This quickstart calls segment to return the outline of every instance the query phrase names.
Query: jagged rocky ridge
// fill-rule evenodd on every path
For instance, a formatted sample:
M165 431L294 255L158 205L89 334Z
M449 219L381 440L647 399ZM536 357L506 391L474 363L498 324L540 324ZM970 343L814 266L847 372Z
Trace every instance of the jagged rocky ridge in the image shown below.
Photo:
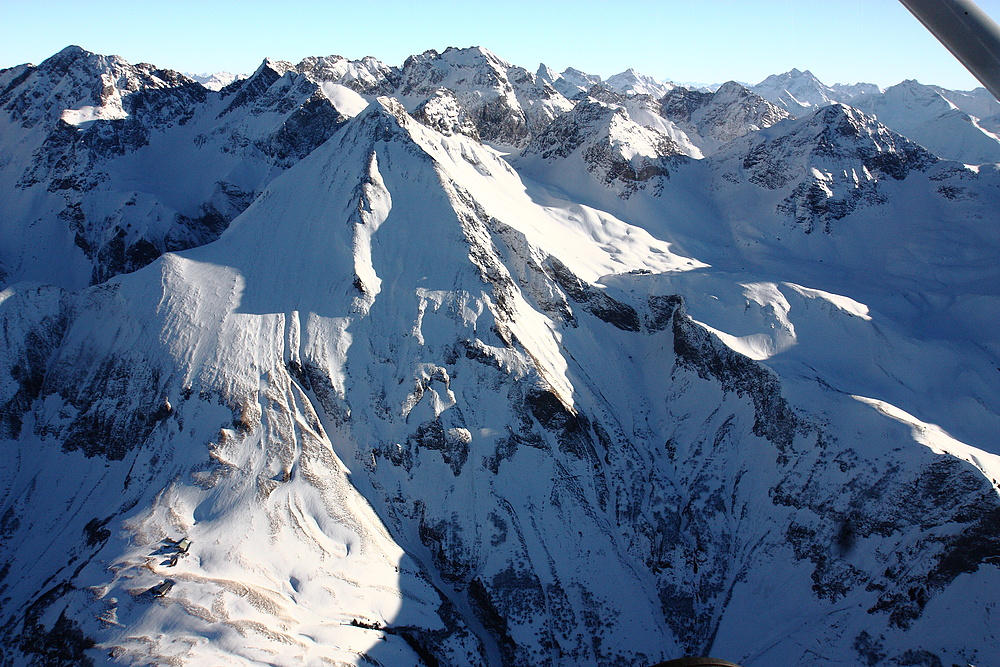
M714 98L629 96L594 88L540 126L518 93L540 84L480 48L417 56L398 72L373 60L268 61L249 79L213 94L181 82L163 94L193 114L183 125L166 103L147 115L124 82L104 99L77 92L74 105L32 110L42 120L3 137L35 151L6 152L4 199L24 209L2 223L14 231L62 205L50 185L69 174L103 173L92 187L66 187L85 212L118 210L124 170L204 160L187 202L204 202L204 176L240 174L249 194L217 232L179 247L155 247L140 267L97 264L86 275L33 264L40 253L60 253L58 232L3 248L9 282L0 294L0 437L5 453L0 498L0 627L4 664L301 663L487 665L650 664L680 655L710 653L744 664L987 664L999 656L990 625L998 552L996 335L997 167L947 163L855 109L835 104L793 122L734 85ZM716 108L722 130L747 122L747 134L692 160L697 110ZM24 173L46 162L57 116L83 145L59 155L37 183L16 185ZM2 71L4 105L29 110L23 86L44 67ZM122 120L149 132L105 150L97 138L123 132ZM170 567L171 541L193 538L192 554ZM526 148L507 160L483 141L510 145L517 136ZM168 577L176 584L163 599L150 591ZM187 224L161 214L161 232ZM70 49L73 62L101 59ZM173 169L141 173L152 182Z

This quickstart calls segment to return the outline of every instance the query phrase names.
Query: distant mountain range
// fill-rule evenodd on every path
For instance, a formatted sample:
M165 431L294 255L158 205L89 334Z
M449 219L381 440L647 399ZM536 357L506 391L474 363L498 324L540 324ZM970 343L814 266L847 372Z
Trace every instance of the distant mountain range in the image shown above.
M1000 147L996 99L905 81L884 91L870 84L825 86L807 71L695 90L628 71L605 79L576 70L523 69L480 47L413 54L401 66L332 56L264 62L249 77L195 77L70 46L43 62L0 72L0 665L650 665L686 655L713 655L744 665L986 665L1000 663L994 582L1000 571Z

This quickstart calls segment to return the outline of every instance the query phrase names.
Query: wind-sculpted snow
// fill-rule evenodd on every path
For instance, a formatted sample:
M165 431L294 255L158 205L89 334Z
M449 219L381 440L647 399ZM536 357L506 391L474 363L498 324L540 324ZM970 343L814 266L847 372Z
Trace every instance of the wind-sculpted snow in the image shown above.
M941 160L858 111L838 104L791 120L732 83L709 98L677 90L663 102L592 87L570 110L547 89L570 76L532 75L479 48L415 55L402 69L336 57L264 63L254 75L217 93L202 89L190 119L150 124L148 142L94 162L107 179L74 193L80 229L99 211L135 209L106 226L126 230L157 214L144 192L167 208L204 200L220 180L239 202L214 233L176 248L157 246L128 273L58 287L22 281L45 252L59 257L57 232L1 256L13 282L0 296L0 664L648 665L684 655L717 655L741 664L989 664L1000 659L991 620L996 604L1000 404L997 344L1000 171ZM699 112L714 131L739 135L702 160L693 137ZM13 152L2 173L7 185L45 158ZM96 119L73 137L143 115L130 103L128 119ZM516 137L526 148L509 160L483 140L511 144ZM184 100L186 85L143 94ZM23 75L17 68L0 73L4 87ZM48 192L48 179L21 192Z

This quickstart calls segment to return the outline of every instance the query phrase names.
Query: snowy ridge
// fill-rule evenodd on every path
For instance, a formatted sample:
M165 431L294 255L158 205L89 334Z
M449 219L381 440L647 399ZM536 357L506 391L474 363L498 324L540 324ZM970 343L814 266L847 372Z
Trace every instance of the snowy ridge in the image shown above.
M567 98L574 98L579 94L589 91L593 86L602 84L601 76L587 74L574 68L568 68L560 74L541 63L536 75L538 79L550 85Z
M660 100L661 114L685 130L692 141L697 142L699 151L707 156L730 141L755 131L768 127L780 121L791 117L791 115L735 82L727 82L711 93L706 93L679 87L669 92Z
M67 125L61 113L96 101L79 91L73 108L43 94L34 109L31 66L0 72L6 147L1 167L4 289L0 293L0 663L57 664L647 665L684 655L717 655L749 667L823 660L836 664L988 664L1000 660L993 624L999 503L995 435L1000 432L998 212L1000 166L949 163L855 108L833 103L794 120L735 83L708 95L675 89L664 98L618 93L571 72L531 74L479 48L424 52L399 68L335 57L266 62L250 77L215 93L188 79L122 85L125 116ZM115 264L94 240L141 227L152 248L134 264ZM199 205L231 200L214 225L190 223ZM590 86L573 101L558 91L570 78ZM85 75L53 84L86 91Z
M650 77L642 74L631 68L623 72L610 76L604 83L609 89L624 95L648 95L658 98L662 97L675 88L673 83L661 83Z
M396 83L399 74L393 69L373 57L366 57L359 61L350 61L340 56L334 55L325 57L312 57L306 58L296 65L296 70L318 81L338 83L362 94L379 94L389 92Z
M849 103L850 97L864 89L865 84L859 84L860 88L837 91L821 82L809 70L801 71L794 68L786 73L769 76L763 81L751 87L752 91L782 108L797 117L812 112L815 108L837 102ZM841 97L844 92L848 94L847 98Z
M854 106L877 118L883 123L925 147L940 157L970 164L979 164L1000 162L1000 137L980 126L976 119L961 110L942 93L912 80L908 80L887 89L882 94L861 96L852 102ZM983 111L991 111L990 106Z
M185 75L201 84L208 89L214 91L218 91L233 83L242 79L247 78L247 74L235 74L224 71L209 74L205 73L199 74L185 73Z
M895 131L922 145L941 157L973 164L1000 161L1000 142L989 122L982 126L978 120L1000 114L1000 105L983 89L968 92L947 90L939 87L922 85L912 80L902 82L883 91L872 84L836 85L826 86L808 71L793 70L784 74L772 76L752 87L753 91L798 117L809 114L817 107L838 103L851 105L875 117Z
M648 186L655 190L662 188L662 180L669 175L670 167L678 155L684 155L683 150L664 133L650 127L645 127L633 121L625 107L608 105L593 98L578 102L572 111L559 117L523 151L521 158L517 163L519 167L531 171L546 169L545 163L556 161L557 168L567 167L571 170L585 169L603 184L613 186L621 198L627 198L635 192ZM570 173L547 178L571 184L580 181Z
M810 116L783 124L735 141L718 154L717 164L729 163L729 179L745 179L760 187L789 194L777 205L777 211L788 215L809 232L819 228L829 232L834 221L844 217L860 206L877 205L885 200L879 191L879 182L886 179L902 180L913 170L923 170L936 162L937 158L922 148L851 107L837 104L819 109Z
M114 275L144 266L162 252L200 245L215 238L269 180L324 141L344 119L315 83L288 70L287 64L267 61L250 77L216 94L179 75L169 81L145 75L153 66L131 66L113 59L123 89L111 88L104 102L87 96L86 68L108 59L69 48L20 78L4 97L2 122L8 123L6 151L13 158L0 167L0 175L8 198L0 224L10 239L23 239L0 248L0 261L15 279L42 280L71 288L104 281ZM36 234L51 239L45 250L48 261L38 263L29 240L19 232L30 225ZM34 87L52 87L51 78L59 77L55 90L68 90L57 99L34 98ZM92 115L93 102L103 103L103 117ZM69 124L66 119L80 121L87 114L88 122Z
M450 48L441 53L431 50L408 58L400 68L390 67L371 57L358 61L349 61L339 56L305 59L297 66L298 70L318 81L343 85L371 100L380 95L392 95L400 99L410 111L434 98L441 89L448 90L461 105L463 115L470 119L483 140L507 146L523 146L527 139L545 126L557 115L571 108L572 104L546 82L520 67L513 66L480 46L464 49Z
M971 116L980 119L986 118L1000 114L1000 101L998 101L983 88L977 88L971 91L958 91L946 89L936 86L929 86L957 107Z

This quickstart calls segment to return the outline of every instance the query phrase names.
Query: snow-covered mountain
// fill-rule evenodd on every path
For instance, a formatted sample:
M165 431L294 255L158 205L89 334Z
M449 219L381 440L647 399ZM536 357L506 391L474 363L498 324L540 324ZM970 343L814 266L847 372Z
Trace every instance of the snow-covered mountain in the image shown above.
M794 69L784 74L771 76L750 89L797 117L811 113L816 108L838 103L851 105L875 117L887 126L924 146L941 157L971 164L994 163L1000 161L1000 136L991 117L1000 113L1000 104L983 89L965 92L924 85L914 80L904 81L883 91L872 84L836 85L826 86L808 71Z
M709 93L679 87L671 91L660 100L662 115L683 129L704 155L710 154L728 142L752 132L768 127L793 116L787 112L735 82L731 81L723 84L713 92Z
M559 114L571 108L572 104L543 78L508 63L483 47L463 49L450 48L441 53L431 50L409 57L401 68L390 67L371 57L355 62L337 56L305 59L296 69L325 84L345 86L364 96L368 103L380 95L391 95L402 101L410 112L445 91L457 99L482 140L498 145L515 147L522 146Z
M594 184L583 173L588 173L604 186L626 199L636 192L649 186L658 191L662 188L664 179L669 177L671 166L686 154L667 134L639 124L632 119L626 107L605 103L597 99L589 98L579 102L573 110L559 117L525 148L515 165L525 172L545 171L549 179L569 186L573 183L589 190ZM552 169L560 170L559 176L553 177Z
M199 83L210 90L218 91L236 81L242 79L247 78L247 74L234 74L227 71L219 71L221 72L196 74L190 73L185 73L186 76Z
M816 107L828 105L838 100L835 92L816 78L809 70L803 71L794 68L787 72L770 76L750 88L755 93L784 109L795 117L813 111Z
M980 87L970 91L959 91L947 89L937 86L929 86L957 107L970 116L980 119L995 116L1000 113L1000 101L996 100L985 88Z
M651 77L642 74L631 68L623 72L610 76L604 83L609 89L624 95L647 95L659 98L664 96L676 87L674 84L660 82Z
M826 85L808 70L802 71L794 68L787 72L770 76L750 88L755 93L782 108L797 117L812 112L815 108L835 103L845 103L850 104L852 100L862 95L877 95L881 90L873 84L867 83Z
M820 228L829 233L834 222L850 214L859 206L878 205L886 201L880 187L887 180L903 180L914 171L922 171L939 161L934 155L857 110L845 105L836 104L819 108L811 115L766 131L750 134L730 144L718 154L716 162L729 176L730 181L746 181L762 188L787 195L776 208L780 212L788 213L808 234Z
M146 265L164 251L179 250L213 241L272 178L325 141L345 118L315 82L290 70L285 62L265 61L251 77L220 92L212 92L180 74L93 54L71 46L37 66L24 66L1 72L0 118L3 159L0 170L5 199L0 224L6 242L0 248L0 268L10 281L38 280L76 289Z
M609 77L605 80L597 75L588 74L574 68L568 68L559 74L542 63L536 73L537 78L551 86L567 98L573 98L583 93L589 93L594 86L600 86L612 92L627 96L642 95L660 98L677 87L675 83L658 81L652 77L642 74L631 68Z
M549 84L567 98L573 98L582 93L587 93L593 86L602 84L602 78L597 75L590 75L574 68L568 68L560 74L545 65L541 64L536 74L539 80Z
M978 120L956 106L942 92L913 80L908 80L889 88L877 95L864 95L852 101L852 105L876 117L885 124L942 157L972 164L993 163L1000 162L1000 137L980 125ZM982 111L988 112L993 110L992 105L978 104Z
M1000 383L999 167L946 161L860 110L835 102L793 118L736 83L712 93L621 94L575 74L531 73L479 48L424 52L398 67L328 55L292 63L267 59L252 76L215 92L179 74L70 48L39 65L0 70L0 448L0 664L381 665L648 665L685 655L713 654L748 667L813 663L883 665L991 664L1000 661L992 620L998 567Z

